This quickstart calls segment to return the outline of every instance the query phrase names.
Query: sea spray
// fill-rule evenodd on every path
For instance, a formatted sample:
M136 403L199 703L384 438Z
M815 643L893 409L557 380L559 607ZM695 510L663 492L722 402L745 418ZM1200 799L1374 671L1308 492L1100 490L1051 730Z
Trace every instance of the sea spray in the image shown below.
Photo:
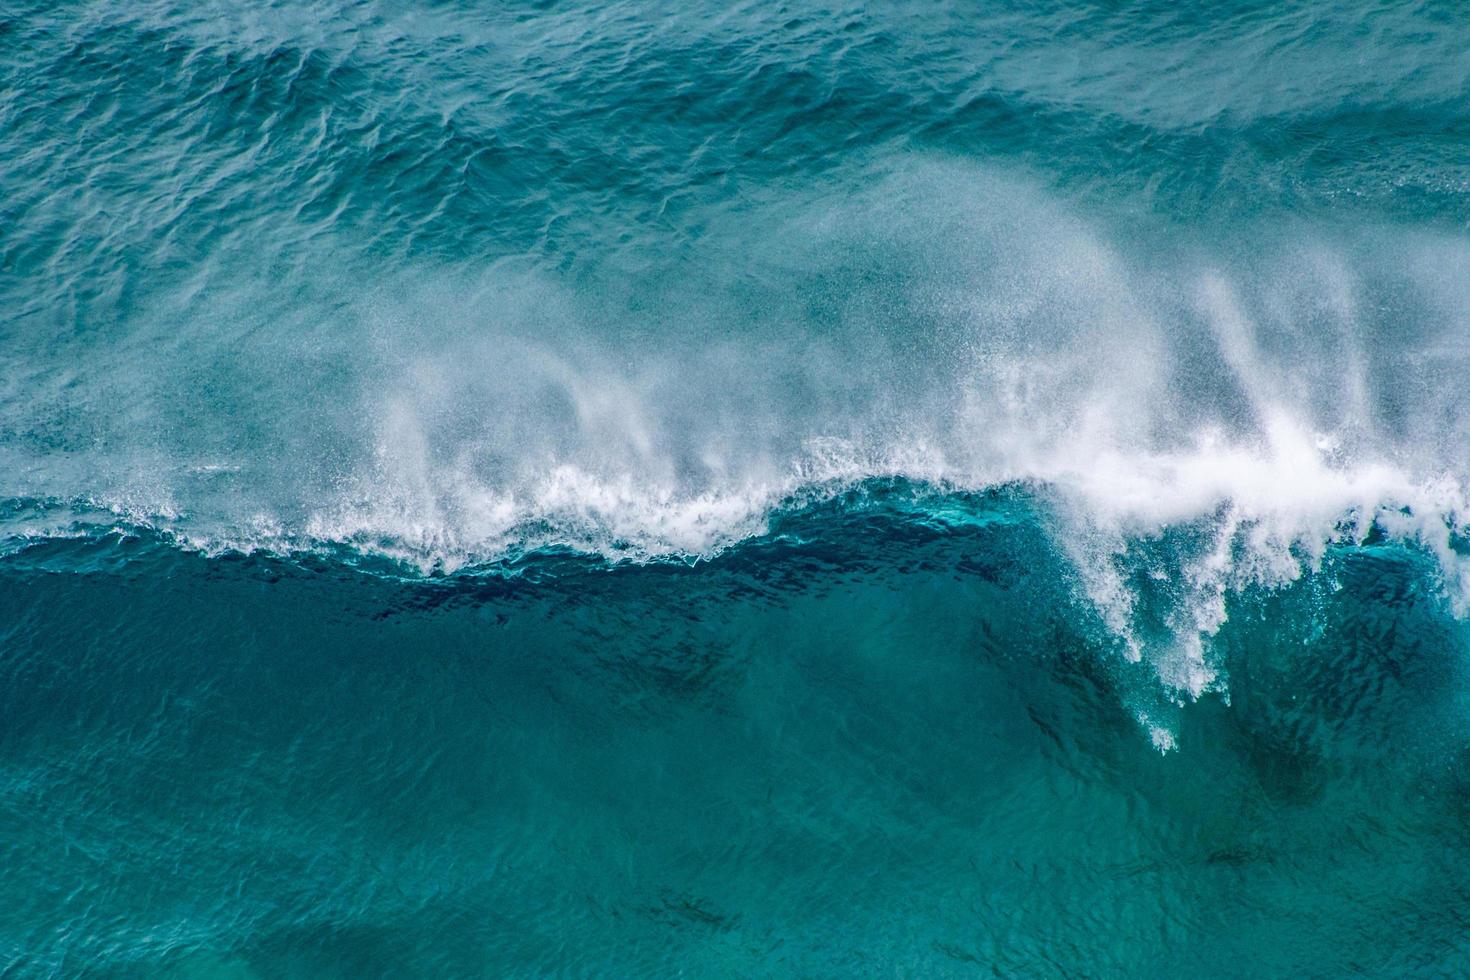
M1466 973L1467 511L1470 507L1470 245L1465 226L1470 36L1453 4L797 5L142 2L22 3L0 14L0 739L0 973L27 976L289 977L587 975L1456 975Z

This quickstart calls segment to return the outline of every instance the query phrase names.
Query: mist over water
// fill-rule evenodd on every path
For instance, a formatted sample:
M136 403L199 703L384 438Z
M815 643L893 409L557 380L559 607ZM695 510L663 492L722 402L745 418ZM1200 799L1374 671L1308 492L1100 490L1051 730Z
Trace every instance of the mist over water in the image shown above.
M1470 500L1469 30L1452 4L872 6L85 2L0 11L0 841L13 874L0 890L0 964L23 975L346 976L546 974L1452 975L1465 967L1465 676Z

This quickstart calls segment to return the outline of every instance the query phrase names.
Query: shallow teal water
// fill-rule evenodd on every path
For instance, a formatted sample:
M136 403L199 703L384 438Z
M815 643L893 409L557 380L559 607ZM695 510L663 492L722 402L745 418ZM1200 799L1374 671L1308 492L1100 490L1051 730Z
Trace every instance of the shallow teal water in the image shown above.
M0 13L0 974L203 978L419 976L1456 976L1470 970L1470 541L1470 237L1470 29L1455 4L500 5L328 2L19 4Z

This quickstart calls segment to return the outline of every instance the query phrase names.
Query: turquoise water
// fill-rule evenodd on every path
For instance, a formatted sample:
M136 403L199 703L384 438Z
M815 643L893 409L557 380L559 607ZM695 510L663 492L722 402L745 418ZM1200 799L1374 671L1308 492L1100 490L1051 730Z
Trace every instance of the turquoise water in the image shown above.
M607 4L415 2L18 2L0 15L0 975L200 978L470 976L1458 976L1470 971L1470 286L1470 27L1458 4Z

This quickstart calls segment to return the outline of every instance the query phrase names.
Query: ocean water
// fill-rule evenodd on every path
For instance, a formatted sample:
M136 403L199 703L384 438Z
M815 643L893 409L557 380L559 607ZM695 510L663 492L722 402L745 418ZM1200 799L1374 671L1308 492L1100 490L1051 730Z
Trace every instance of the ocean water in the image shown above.
M302 978L572 976L1451 977L1470 971L1470 18L1453 2L603 3L439 0L12 0L0 6L0 975L22 977Z

